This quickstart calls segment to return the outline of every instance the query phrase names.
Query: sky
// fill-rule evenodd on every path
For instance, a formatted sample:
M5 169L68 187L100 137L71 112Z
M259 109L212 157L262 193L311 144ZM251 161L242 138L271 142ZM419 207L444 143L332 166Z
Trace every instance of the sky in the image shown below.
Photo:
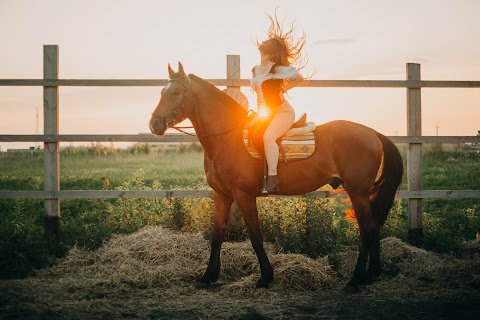
M226 78L226 54L241 55L241 78L250 79L252 67L260 62L256 42L265 39L269 23L267 15L275 12L288 23L295 21L297 34L305 33L308 40L303 52L308 56L308 65L301 73L319 80L405 80L407 62L420 63L422 80L480 80L480 0L269 0L178 0L174 1L128 0L0 0L0 79L39 79L43 77L43 44L59 45L60 79L166 79L168 62L175 68L180 60L186 71L207 79ZM160 97L161 87L60 87L60 134L133 134L149 132L148 123L150 116ZM371 127L387 135L406 135L406 88L295 88L289 92L289 100L298 113L307 112L309 118L318 124L337 119L351 120ZM422 135L476 135L480 127L480 89L422 88ZM43 100L41 87L0 87L0 134L34 134L43 132ZM247 87L241 89L249 100L251 109L255 109L255 94ZM27 147L35 143L0 143L1 150L17 147ZM40 121L36 121L37 108Z

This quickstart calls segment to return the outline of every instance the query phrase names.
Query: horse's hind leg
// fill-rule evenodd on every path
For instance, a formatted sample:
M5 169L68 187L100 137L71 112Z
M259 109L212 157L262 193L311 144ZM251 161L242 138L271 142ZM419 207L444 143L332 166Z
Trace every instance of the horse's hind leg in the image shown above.
M207 269L200 279L198 279L197 286L199 288L205 287L216 281L219 275L220 269L220 252L222 244L224 240L226 226L228 222L229 214L233 200L232 198L214 191L214 220L212 233L211 252Z
M257 283L257 288L267 288L273 279L273 269L266 254L263 244L263 239L258 217L258 212L256 204L256 198L248 194L241 192L235 194L235 201L242 213L243 218L247 228L248 234L259 261L261 272L261 276Z
M358 291L358 285L363 283L369 280L366 270L366 266L371 249L371 248L374 243L378 233L378 229L373 219L371 212L369 200L368 196L351 196L351 199L360 231L360 248L356 266L351 280L347 284L345 291Z
M370 253L369 264L367 272L367 279L369 283L373 283L373 281L381 275L382 270L380 256L380 228L376 226L376 229L372 231L372 237L370 247Z

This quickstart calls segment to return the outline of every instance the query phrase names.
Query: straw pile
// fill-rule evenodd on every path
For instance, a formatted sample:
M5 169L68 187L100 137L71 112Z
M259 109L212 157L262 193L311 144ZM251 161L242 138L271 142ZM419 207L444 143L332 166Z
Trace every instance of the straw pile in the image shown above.
M397 275L418 277L427 276L439 276L443 275L449 267L449 262L441 258L438 254L419 248L410 245L405 243L399 239L394 237L390 237L381 240L381 257L383 272L390 276L399 276ZM340 253L336 255L336 263L338 275L343 278L347 278L352 275L356 262L358 251L350 247L344 247Z
M147 227L131 235L115 235L99 249L95 251L89 251L78 248L72 249L66 257L53 267L38 272L35 278L42 283L54 283L67 292L88 292L95 295L116 292L126 292L132 289L155 289L159 295L166 299L176 298L180 295L193 294L197 292L194 286L196 280L206 268L210 251L208 242L198 235L182 234L162 227ZM302 255L286 254L274 254L272 246L267 245L266 248L274 268L276 281L272 285L272 291L313 291L332 286L335 279L327 259L312 260ZM260 273L258 261L249 241L239 243L227 243L223 245L221 259L222 263L219 292L231 296L247 296L253 292ZM36 285L34 280L31 285Z
M421 277L437 277L444 276L451 266L450 261L443 259L436 253L409 245L394 237L389 237L381 241L382 259L386 271L392 273L398 272L398 273L406 276Z
M195 289L195 280L205 270L209 255L209 243L198 235L185 234L159 227L147 227L133 234L114 236L95 252L73 247L68 255L54 266L40 271L34 276L25 279L0 282L0 299L9 310L21 310L33 318L50 318L56 315L70 319L99 318L213 318L251 317L259 313L273 317L285 316L281 308L294 305L288 314L293 315L302 310L306 312L319 308L318 301L322 301L324 311L332 312L338 302L352 299L343 297L340 289L353 272L358 252L351 248L345 248L328 262L328 257L312 259L296 254L276 254L273 245L266 245L266 250L275 272L275 278L269 290L256 290L255 286L260 274L257 258L249 241L240 243L224 243L221 256L222 266L218 284L207 290ZM364 293L382 298L387 296L405 300L414 298L427 299L433 294L451 294L460 287L471 296L476 284L480 287L480 264L478 243L468 243L465 247L475 259L457 260L410 246L395 238L388 238L381 241L384 276L372 286L365 287ZM350 308L350 303L342 303L343 308ZM333 260L337 274L330 267Z
M478 240L467 241L463 242L461 246L460 247L460 252L464 257L473 258L479 258L480 256L480 239L476 239Z
M408 298L424 298L433 294L447 294L454 295L456 291L465 289L469 290L476 287L480 288L480 243L465 243L463 251L469 253L460 259L451 255L442 255L409 245L394 237L390 237L381 240L382 277L371 286L367 287L370 293ZM345 247L333 257L335 262L335 270L338 276L345 281L351 277L355 267L358 251L351 247Z
M72 249L67 256L52 268L43 270L37 274L37 278L54 278L61 283L63 290L74 291L92 290L92 288L97 288L101 291L115 290L126 291L131 288L142 289L179 287L178 291L162 291L162 295L169 296L175 296L185 291L191 284L196 276L199 269L205 262L205 254L208 249L207 243L200 237L182 235L166 229L148 227L138 232L127 236L115 235L100 248L96 251L88 251L77 248Z

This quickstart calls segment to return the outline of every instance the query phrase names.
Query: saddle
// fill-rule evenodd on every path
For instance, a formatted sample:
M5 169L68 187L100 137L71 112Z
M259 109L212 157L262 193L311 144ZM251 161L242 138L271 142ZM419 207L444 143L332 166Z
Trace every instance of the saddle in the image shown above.
M315 136L313 132L317 126L312 122L306 122L307 115L304 113L296 120L289 131L283 136L277 140L277 144L279 147L279 160L283 160L284 162L305 159L311 156L315 151ZM253 119L248 122L244 129L244 145L249 154L256 159L262 159L264 155L263 135L271 119L265 119L257 117L255 113L249 117Z

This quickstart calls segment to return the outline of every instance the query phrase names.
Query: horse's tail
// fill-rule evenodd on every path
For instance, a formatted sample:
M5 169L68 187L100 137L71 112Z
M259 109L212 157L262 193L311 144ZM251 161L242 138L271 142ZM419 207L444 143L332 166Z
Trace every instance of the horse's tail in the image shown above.
M391 140L379 133L376 133L383 146L383 166L381 170L381 174L374 184L370 198L370 205L372 213L372 216L377 226L383 226L387 218L389 212L393 204L395 196L403 176L403 162L399 150Z

